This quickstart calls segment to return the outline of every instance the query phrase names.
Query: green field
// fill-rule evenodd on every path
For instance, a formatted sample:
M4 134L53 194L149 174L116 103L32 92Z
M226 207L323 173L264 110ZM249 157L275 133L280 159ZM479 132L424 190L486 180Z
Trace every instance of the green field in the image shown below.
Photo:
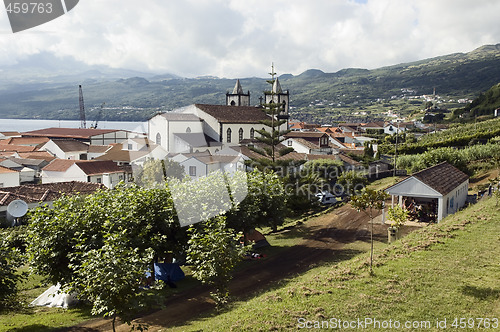
M295 330L301 327L321 325L325 328L332 327L340 321L367 323L371 319L381 324L398 323L402 326L407 322L411 328L404 330L444 330L436 324L449 330L462 326L467 328L462 330L478 330L478 326L495 330L500 327L500 287L497 279L500 274L500 208L495 205L495 198L479 203L446 219L441 224L429 226L413 233L392 245L378 245L376 249L374 275L367 274L367 255L363 254L350 260L333 265L318 267L292 280L282 287L261 294L247 301L235 303L225 313L209 315L172 330L177 331L272 331ZM364 324L364 330L384 330L383 325Z

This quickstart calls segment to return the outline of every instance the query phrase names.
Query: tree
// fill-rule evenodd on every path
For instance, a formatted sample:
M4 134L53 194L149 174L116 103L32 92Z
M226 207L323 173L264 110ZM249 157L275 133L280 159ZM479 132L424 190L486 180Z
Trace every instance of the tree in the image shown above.
M341 174L338 178L337 183L343 187L345 193L349 195L353 195L361 191L368 183L368 179L364 176L358 172L354 170L349 170L351 171L346 171Z
M190 237L188 251L187 250L188 260L193 266L193 276L199 280L214 287L214 290L211 295L215 302L218 309L225 305L228 301L229 297L229 283L232 278L232 272L236 264L241 259L243 247L238 246L238 241L242 234L236 234L234 230L226 226L226 220L225 216L217 216L203 223L192 225L189 230Z
M181 179L185 177L184 167L178 163L169 159L164 160L149 160L144 163L142 167L138 166L137 169L134 169L135 176L135 183L139 185L144 187L151 188L159 186L162 187L164 184L166 179Z
M370 242L371 242L370 259L370 274L374 273L372 267L373 261L373 222L375 215L375 213L380 211L383 209L385 201L388 197L388 194L383 191L376 191L372 189L366 188L361 194L351 197L351 204L358 212L362 211L368 215L371 221Z
M388 209L388 214L389 218L392 222L391 227L398 229L405 224L408 218L408 211L397 204L396 206L392 207Z
M286 205L287 199L287 195L282 180L275 172L269 171L266 172L255 170L247 174L247 183L248 191L246 196L239 204L235 204L231 210L227 214L227 222L230 227L242 232L246 235L251 230L257 227L270 226L275 232L278 226L283 224L287 211Z
M275 83L275 74L273 66L270 74L272 78L271 80L267 80L267 83L271 84L271 91L264 91L265 95L271 95L271 102L263 104L264 108L264 112L270 116L270 120L262 120L260 122L270 128L270 132L264 129L258 130L257 131L261 136L255 138L269 146L270 157L274 163L276 160L276 146L284 140L283 136L289 131L287 130L280 131L280 127L288 121L279 119L279 115L284 112L285 103L274 103L274 95L276 95L276 91L274 91L273 87Z
M60 283L66 291L75 291L81 299L91 301L93 313L122 319L129 323L133 314L148 305L147 299L154 298L154 292L146 293L140 290L140 280L156 258L170 252L176 253L185 250L187 241L185 231L180 228L174 209L170 193L166 188L146 189L133 185L128 187L118 186L113 190L101 190L92 195L64 197L54 202L54 209L44 205L31 212L28 227L28 246L27 250L33 270L44 276L54 284Z
M17 286L19 281L23 280L26 276L24 274L20 274L16 271L23 263L23 258L20 250L11 245L10 236L5 237L3 235L0 241L0 310L15 305L17 298L18 290Z

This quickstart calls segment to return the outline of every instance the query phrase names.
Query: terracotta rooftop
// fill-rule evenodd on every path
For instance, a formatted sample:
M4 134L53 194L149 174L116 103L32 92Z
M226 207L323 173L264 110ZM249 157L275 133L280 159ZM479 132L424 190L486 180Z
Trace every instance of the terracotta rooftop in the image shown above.
M110 149L106 151L106 153L94 159L94 160L105 161L129 162L136 160L145 156L157 146L156 144L148 150L142 151L135 151L123 150L123 144L113 144Z
M0 132L0 134L5 136L7 137L18 136L22 135L19 132L15 131L2 131L4 132Z
M52 139L53 143L57 146L64 152L83 152L81 151L87 152L89 148L89 145L77 140L73 139Z
M33 151L31 152L19 152L18 154L20 158L27 159L41 159L49 162L55 159L55 157L48 152L46 151Z
M295 132L293 131L288 133L284 136L287 138L320 138L328 134L321 132Z
M90 161L77 161L76 164L85 174L90 175L95 175L107 173L114 173L123 172L122 168L119 167L116 162L109 160L92 160Z
M3 166L0 166L0 174L13 173L18 173L18 171L14 170L11 169Z
M76 160L56 159L54 159L51 163L43 168L43 171L63 172L65 171L70 167L76 162Z
M195 104L197 108L206 113L217 119L220 123L258 123L264 120L269 120L271 119L262 109L250 106L235 106L217 105Z
M49 128L32 131L22 133L22 137L36 137L43 136L41 137L62 138L72 138L89 139L94 136L110 133L121 131L124 130L110 129L101 129L79 128L61 128L55 127L53 128Z
M416 173L412 174L412 176L423 182L443 195L446 195L464 182L470 177L446 161L435 166L428 168Z
M29 152L36 151L37 149L37 147L33 146L17 145L11 144L1 144L0 142L0 151L3 152L11 152L9 151L18 152Z
M45 143L49 141L49 138L45 137L11 137L9 138L1 141L0 143L3 144L23 145L26 146L37 146L37 145Z
M56 200L63 195L72 195L81 194L88 195L100 189L105 189L105 185L93 183L72 181L72 182L49 183L45 184L29 185L23 185L15 187L0 188L0 206L6 206L14 200L20 199L28 203L33 203Z

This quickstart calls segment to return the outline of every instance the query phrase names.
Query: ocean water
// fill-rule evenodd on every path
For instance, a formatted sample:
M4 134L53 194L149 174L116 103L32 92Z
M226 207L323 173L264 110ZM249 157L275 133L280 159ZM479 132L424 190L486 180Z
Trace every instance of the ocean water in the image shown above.
M30 131L54 127L67 128L80 128L80 121L62 120L43 120L37 119L33 120L29 119L0 119L0 132L11 131L25 132ZM116 129L132 131L136 132L147 133L147 122L132 122L110 121L102 121L98 123L97 129ZM91 121L87 122L87 128L93 123Z

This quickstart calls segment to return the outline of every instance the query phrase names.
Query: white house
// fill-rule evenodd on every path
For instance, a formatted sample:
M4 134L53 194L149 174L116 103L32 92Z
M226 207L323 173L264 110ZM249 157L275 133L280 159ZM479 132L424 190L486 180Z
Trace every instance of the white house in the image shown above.
M411 176L388 188L385 191L392 196L392 205L398 196L399 205L404 206L410 210L417 209L419 213L424 215L427 221L434 221L438 222L447 216L456 212L465 205L467 197L468 189L469 177L464 173L448 163L445 162L416 173Z
M298 153L315 154L332 154L333 151L330 145L330 139L329 135L323 132L290 132L285 135L285 139L282 143L284 146L292 148Z
M61 159L82 160L88 160L88 155L89 145L80 141L73 139L51 139L46 143L38 150L43 151L47 151L57 158Z
M113 144L109 150L104 154L94 159L97 160L110 160L118 163L118 165L143 165L145 161L154 159L155 160L161 160L167 158L167 153L163 147L152 142L146 138L135 138L133 139L129 139L120 144Z
M126 172L114 162L109 160L104 160L80 161L70 160L56 159L42 169L42 183L49 183L75 181L88 182L102 184L108 188L113 188L121 181L126 181Z
M15 170L10 169L2 166L0 166L0 187L8 187L19 186L20 184L20 172Z
M217 155L213 156L193 156L179 163L184 167L187 176L188 175L192 178L196 178L203 177L207 175L212 172L219 170L231 174L239 170L245 170L244 158L241 156L224 156Z

